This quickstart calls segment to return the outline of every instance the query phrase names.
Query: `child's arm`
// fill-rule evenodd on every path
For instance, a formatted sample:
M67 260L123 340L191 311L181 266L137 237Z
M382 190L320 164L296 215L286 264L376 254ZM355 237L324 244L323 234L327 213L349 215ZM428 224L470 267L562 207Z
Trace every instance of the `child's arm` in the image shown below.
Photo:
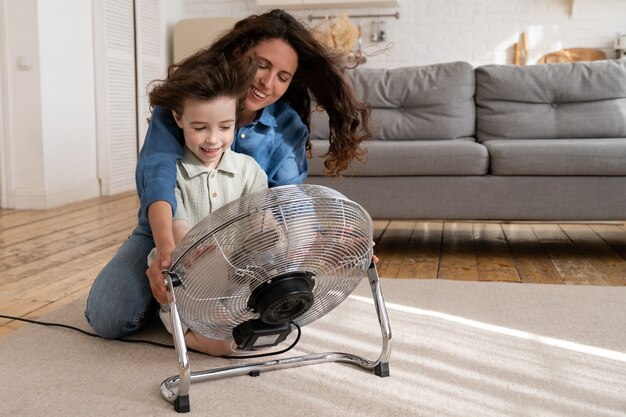
M174 220L173 223L173 230L174 242L177 244L187 233L190 229L190 226L187 220Z
M175 216L173 218L170 203L163 201L157 201L150 206L148 213L150 223L152 227L153 234L157 251L157 257L151 264L147 272L153 294L156 299L162 304L167 304L169 301L167 293L168 289L164 282L164 278L162 271L170 268L172 263L171 256L177 244L185 235L190 229L184 204L180 189L176 186L174 192L177 209Z
M157 252L157 257L151 264L146 273L148 277L153 295L160 303L168 303L167 288L164 283L164 278L162 271L168 269L171 265L171 255L175 247L175 238L173 232L172 209L170 203L163 201L157 201L150 205L148 212L148 218L151 226Z

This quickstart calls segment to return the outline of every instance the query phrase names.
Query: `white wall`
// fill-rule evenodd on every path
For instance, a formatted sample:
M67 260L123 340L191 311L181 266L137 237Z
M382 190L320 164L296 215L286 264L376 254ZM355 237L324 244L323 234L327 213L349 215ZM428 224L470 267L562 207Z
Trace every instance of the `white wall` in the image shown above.
M626 33L626 0L574 0L574 12L571 16L572 0L398 0L399 8L288 10L308 23L307 15L371 14L375 13L392 14L399 10L400 19L386 18L387 41L393 44L390 49L385 50L386 43L369 43L371 19L361 19L365 51L375 56L370 56L365 65L372 67L396 67L428 64L461 60L474 65L513 63L513 43L519 42L522 31L527 33L530 50L527 63L535 63L543 54L556 51L562 48L585 47L602 49L610 58L614 57L612 43L617 32ZM264 10L256 8L254 0L186 0L188 17L241 17ZM311 24L320 25L324 20L314 20Z
M166 1L162 3L162 15L161 13L163 28L165 35L166 42L164 42L165 51L166 55L165 54L164 68L167 68L167 65L173 61L173 38L174 28L177 22L186 17L186 7L185 0L180 0L176 1Z
M25 0L17 1L3 0L0 6L4 11L2 24L4 29L3 55L3 81L4 117L2 170L3 206L10 208L46 208L99 195L99 186L96 167L95 120L93 79L93 56L91 3L83 0Z
M16 197L13 191L19 189L22 195L39 194L44 190L43 173L43 143L42 138L39 67L38 27L32 22L37 20L37 0L26 0L18 2L7 1L4 5L4 37L6 43L3 48L3 87L4 111L3 172L6 176L2 185L6 195L7 207L13 207ZM29 61L30 67L18 68L18 59Z

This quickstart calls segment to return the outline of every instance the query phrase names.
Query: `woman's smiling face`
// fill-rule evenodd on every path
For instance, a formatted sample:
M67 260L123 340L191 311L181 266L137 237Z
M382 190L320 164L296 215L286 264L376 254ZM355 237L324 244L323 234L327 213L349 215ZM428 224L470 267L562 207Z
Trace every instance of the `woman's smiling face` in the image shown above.
M261 41L255 46L251 50L255 55L258 66L252 85L245 98L244 105L246 111L255 112L269 105L274 103L281 98L288 88L298 67L298 57L296 51L286 42L279 38L274 38Z

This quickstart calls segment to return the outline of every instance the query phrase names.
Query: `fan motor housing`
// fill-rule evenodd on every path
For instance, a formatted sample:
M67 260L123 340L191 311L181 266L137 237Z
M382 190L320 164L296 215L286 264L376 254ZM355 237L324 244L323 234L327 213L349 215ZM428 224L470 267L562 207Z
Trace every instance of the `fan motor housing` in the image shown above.
M300 271L281 274L267 281L253 291L248 301L248 306L252 311L259 312L261 320L268 324L278 324L287 323L304 314L314 303L313 287L314 287L313 273L309 272L298 272Z
M249 320L240 324L233 329L233 337L239 349L250 350L257 348L274 346L284 341L291 331L291 322L308 311L314 302L313 289L314 285L313 272L291 272L276 276L254 289L248 301L248 308L259 313L260 318Z

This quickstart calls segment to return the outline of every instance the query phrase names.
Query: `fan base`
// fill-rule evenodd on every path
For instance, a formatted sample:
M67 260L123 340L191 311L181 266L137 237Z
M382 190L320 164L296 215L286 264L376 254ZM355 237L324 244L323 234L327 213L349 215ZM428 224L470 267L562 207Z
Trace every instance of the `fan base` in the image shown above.
M174 404L176 411L183 412L189 411L189 387L190 383L217 379L242 375L257 376L263 371L268 371L329 362L338 362L349 363L371 372L380 377L389 377L389 360L391 352L391 329L375 265L372 261L368 270L369 283L372 291L374 305L378 316L382 337L382 348L377 360L369 360L353 354L338 352L329 352L278 359L266 362L237 365L189 373L188 357L181 329L176 332L182 341L177 347L177 353L179 357L179 374L166 379L161 384L161 395L167 401ZM172 311L177 314L175 302Z
M185 413L190 412L190 404L189 395L182 395L177 397L174 401L174 406L175 410L179 413Z
M388 362L381 362L374 368L374 372L376 376L383 377L390 377L389 364Z

